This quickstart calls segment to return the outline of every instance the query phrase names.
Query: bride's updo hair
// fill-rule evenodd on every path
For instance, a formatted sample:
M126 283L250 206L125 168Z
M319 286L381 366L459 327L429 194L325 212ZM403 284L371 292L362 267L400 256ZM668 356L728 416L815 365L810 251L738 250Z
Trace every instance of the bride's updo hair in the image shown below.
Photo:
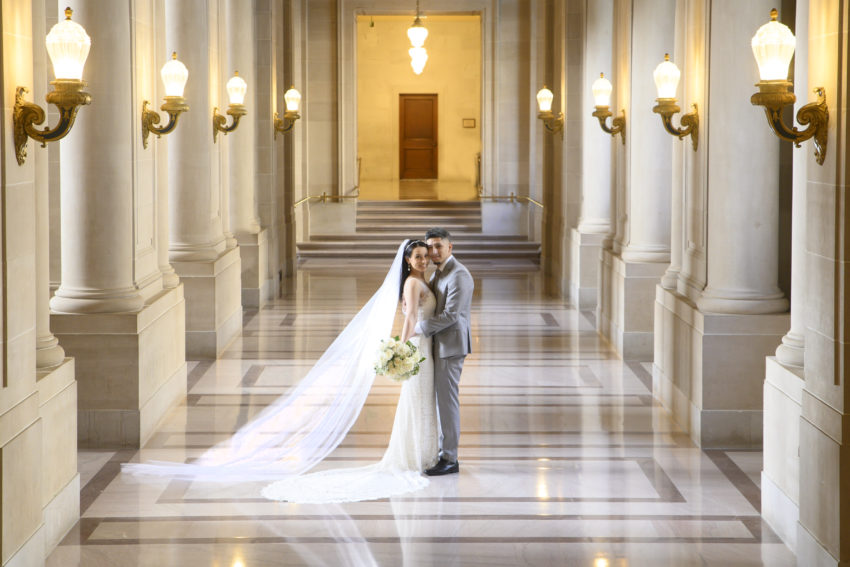
M403 295L404 285L408 276L410 275L411 271L410 265L406 260L410 258L414 250L417 248L423 247L427 250L427 245L424 241L418 240L410 240L403 250L403 259L401 269L401 274L399 296L399 300Z

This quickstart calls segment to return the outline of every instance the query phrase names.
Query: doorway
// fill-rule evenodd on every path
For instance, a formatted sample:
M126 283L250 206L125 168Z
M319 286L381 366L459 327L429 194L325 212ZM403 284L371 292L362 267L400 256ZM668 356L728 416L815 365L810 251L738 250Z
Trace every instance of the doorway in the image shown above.
M438 179L438 94L399 94L399 179Z

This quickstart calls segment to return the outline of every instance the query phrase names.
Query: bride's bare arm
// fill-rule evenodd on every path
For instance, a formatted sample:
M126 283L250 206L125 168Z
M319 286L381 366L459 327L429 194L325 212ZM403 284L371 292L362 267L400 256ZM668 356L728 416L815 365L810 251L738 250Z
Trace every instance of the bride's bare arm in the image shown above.
M418 316L418 306L421 291L418 283L415 278L409 277L406 281L404 286L403 297L406 312L400 340L403 342L415 335L414 331Z

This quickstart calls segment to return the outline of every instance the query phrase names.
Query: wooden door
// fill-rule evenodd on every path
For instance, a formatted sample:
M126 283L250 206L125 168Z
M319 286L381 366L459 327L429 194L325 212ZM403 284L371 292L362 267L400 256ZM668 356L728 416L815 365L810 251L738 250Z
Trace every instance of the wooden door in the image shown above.
M438 179L438 169L437 94L400 94L400 117L399 122L400 144L400 155L399 170L401 179Z

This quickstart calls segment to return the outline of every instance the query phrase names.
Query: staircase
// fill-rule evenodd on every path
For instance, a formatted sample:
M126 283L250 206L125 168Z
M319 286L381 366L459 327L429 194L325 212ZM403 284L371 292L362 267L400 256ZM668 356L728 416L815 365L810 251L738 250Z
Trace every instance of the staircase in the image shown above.
M297 244L299 260L311 260L341 258L367 260L391 260L401 242L407 238L422 238L429 227L440 226L451 232L456 257L463 262L522 261L538 264L540 256L540 243L529 241L525 235L487 235L482 233L482 218L480 201L426 201L402 200L397 201L357 201L356 234L326 235L312 235L311 241Z

